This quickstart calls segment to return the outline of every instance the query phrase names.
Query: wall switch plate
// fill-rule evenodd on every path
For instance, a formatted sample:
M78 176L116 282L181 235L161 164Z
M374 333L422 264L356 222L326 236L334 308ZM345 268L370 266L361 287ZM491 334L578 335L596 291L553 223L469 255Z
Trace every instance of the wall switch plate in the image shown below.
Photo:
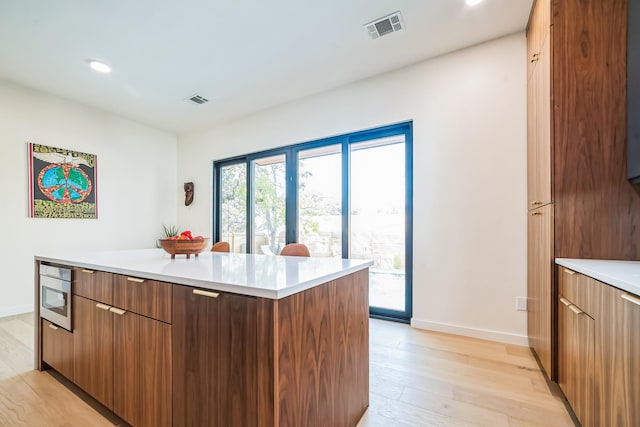
M527 311L527 297L516 297L516 310L521 311Z

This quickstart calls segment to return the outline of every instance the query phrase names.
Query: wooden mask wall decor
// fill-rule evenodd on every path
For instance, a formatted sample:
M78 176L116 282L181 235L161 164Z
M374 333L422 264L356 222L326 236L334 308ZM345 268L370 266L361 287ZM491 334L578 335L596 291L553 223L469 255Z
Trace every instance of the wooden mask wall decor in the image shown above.
M192 204L194 196L194 183L192 182L186 182L188 183L184 183L185 199L185 206L189 206Z

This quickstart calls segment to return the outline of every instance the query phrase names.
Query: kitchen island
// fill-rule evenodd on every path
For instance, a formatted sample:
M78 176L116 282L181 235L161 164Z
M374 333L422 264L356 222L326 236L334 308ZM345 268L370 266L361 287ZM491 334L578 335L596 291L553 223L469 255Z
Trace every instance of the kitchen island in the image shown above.
M172 259L160 249L67 254L36 257L36 307L40 307L38 274L40 263L72 268L72 327L69 332L41 318L37 309L36 368L41 369L52 367L127 422L135 426L355 426L368 406L368 269L371 261L216 253L204 252L197 257Z

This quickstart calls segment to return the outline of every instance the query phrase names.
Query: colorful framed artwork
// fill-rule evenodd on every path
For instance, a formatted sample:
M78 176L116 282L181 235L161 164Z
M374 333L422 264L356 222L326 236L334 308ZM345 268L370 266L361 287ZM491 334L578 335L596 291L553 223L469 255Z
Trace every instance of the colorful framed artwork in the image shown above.
M29 215L33 218L86 218L93 219L97 218L97 160L96 155L78 152L71 150L29 143L29 188L30 194Z

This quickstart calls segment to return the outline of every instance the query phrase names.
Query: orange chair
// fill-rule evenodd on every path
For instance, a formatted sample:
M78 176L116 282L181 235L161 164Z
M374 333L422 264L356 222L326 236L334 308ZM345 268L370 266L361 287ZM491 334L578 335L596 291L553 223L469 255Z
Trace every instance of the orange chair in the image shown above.
M221 242L216 242L211 248L212 253L213 252L230 252L230 247L229 243L224 241L219 241Z
M281 251L280 255L285 256L295 256L310 257L310 253L306 245L298 243L292 243L286 245Z

